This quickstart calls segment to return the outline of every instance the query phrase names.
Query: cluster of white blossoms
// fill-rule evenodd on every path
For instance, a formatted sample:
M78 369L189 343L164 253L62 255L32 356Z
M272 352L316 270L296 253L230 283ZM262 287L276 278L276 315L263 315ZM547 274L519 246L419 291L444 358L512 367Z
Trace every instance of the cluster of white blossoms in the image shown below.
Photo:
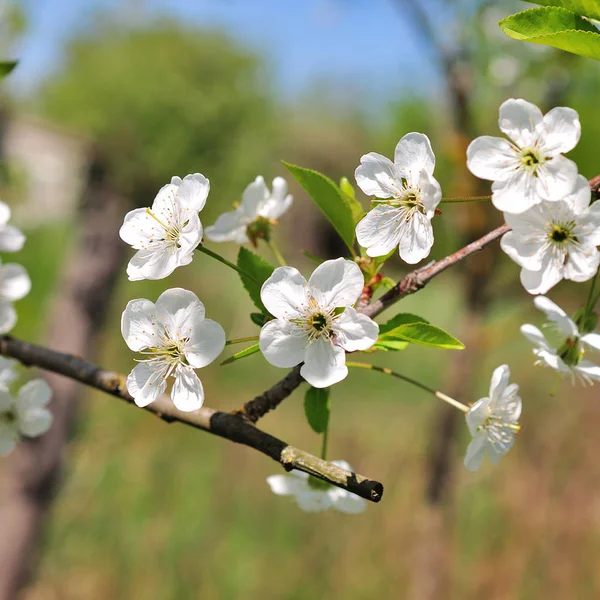
M577 112L567 107L556 107L544 116L538 107L521 99L509 99L500 106L499 128L511 140L483 135L472 142L467 151L467 165L473 174L484 179L492 180L492 201L495 207L504 212L505 220L512 230L504 235L501 242L502 249L522 268L520 281L530 294L544 294L563 279L579 282L589 281L596 273L600 264L600 203L591 204L591 190L586 179L578 174L577 165L562 155L577 146L582 131Z
M0 356L0 456L5 456L13 450L22 437L36 437L42 435L50 428L52 421L52 415L47 406L51 398L52 393L50 388L44 380L40 379L31 380L20 388L15 398L9 391L9 386L18 377L15 368L17 362Z

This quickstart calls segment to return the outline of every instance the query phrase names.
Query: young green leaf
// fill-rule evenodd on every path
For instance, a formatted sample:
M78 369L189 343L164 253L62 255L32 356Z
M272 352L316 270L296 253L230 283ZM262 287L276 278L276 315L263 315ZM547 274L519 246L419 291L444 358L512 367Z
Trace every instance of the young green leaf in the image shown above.
M304 405L305 413L309 424L316 433L322 433L327 430L330 416L330 409L329 388L315 388L311 386L306 392L305 396Z
M427 319L408 313L400 313L395 316L385 324L380 325L378 339L373 347L381 350L396 351L403 350L408 346L409 342L395 335L395 330L401 326L410 323L428 323Z
M7 75L16 67L17 63L16 61L0 61L0 80L4 78Z
M257 343L233 355L220 363L222 367L223 366L232 363L238 360L259 352L260 348L258 343Z
M460 350L464 349L464 344L456 338L444 330L429 323L421 322L414 322L401 325L385 335L392 339L404 340L409 342L415 344L446 349L455 349Z
M568 52L594 59L600 60L600 32L591 22L572 12L563 8L550 6L530 9L513 15L501 20L499 25L503 32L512 38L538 44L549 45Z
M244 287L248 292L256 307L264 314L269 314L261 301L260 292L262 285L270 276L274 272L275 267L262 258L254 254L245 248L240 246L237 261L237 266L243 271L255 279L253 280L241 274L240 275L241 280Z
M597 20L600 20L600 0L526 0L529 2L546 6L552 6L561 7L583 16Z
M356 224L362 217L364 212L359 202L354 198L345 193L330 179L319 172L283 162L283 163L293 176L308 193L313 200L326 216L350 250L353 251Z

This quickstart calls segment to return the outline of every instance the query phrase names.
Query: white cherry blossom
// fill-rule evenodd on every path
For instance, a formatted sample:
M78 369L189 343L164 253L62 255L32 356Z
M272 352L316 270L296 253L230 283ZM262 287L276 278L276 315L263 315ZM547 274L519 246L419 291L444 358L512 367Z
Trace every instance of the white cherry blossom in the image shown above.
M138 299L130 301L122 315L121 326L122 335L130 349L145 356L127 377L127 388L138 406L144 407L156 400L166 389L168 376L174 375L174 384L171 391L171 398L177 409L188 412L199 409L204 401L204 389L194 370L206 366L215 360L225 347L225 334L223 328L216 322L205 318L205 307L193 292L178 288L166 290L155 303L145 299Z
M357 514L363 512L366 508L366 501L355 494L310 476L306 473L295 469L288 474L278 474L267 477L267 482L274 494L285 496L294 496L297 504L303 511L312 513L324 511L330 508L349 514ZM351 472L354 471L347 462L339 460L331 463Z
M549 299L543 296L539 296L534 299L535 307L544 312L550 320L557 339L555 344L551 344L541 330L530 324L524 324L521 328L521 332L536 346L533 351L537 359L536 364L548 367L564 375L569 375L573 383L579 381L585 384L590 384L594 381L600 381L600 365L584 357L591 352L600 351L600 334L593 332L582 334L575 323L562 309Z
M366 195L376 197L372 202L375 206L357 225L356 234L359 244L367 249L367 255L374 257L386 255L398 245L400 257L409 264L417 263L429 255L434 239L431 221L442 196L440 185L433 176L435 158L428 136L414 132L406 135L397 143L393 164L388 158L373 152L362 156L360 165L355 172L356 183Z
M17 379L18 375L16 371L17 361L13 359L9 359L2 356L0 356L0 390L8 390L9 385Z
M514 261L522 267L521 281L526 290L532 294L543 294L563 279L581 282L591 279L597 271L600 264L600 253L596 247L600 244L600 202L591 203L591 190L585 177L578 176L574 190L562 199L554 202L543 202L518 215L504 213L506 221L512 230L504 235L501 241L501 247Z
M170 184L163 186L158 193L151 208L138 208L128 213L119 232L121 239L138 251L130 261L127 268L129 280L162 279L168 276L178 267L189 264L192 260L195 248L200 244L203 234L203 229L198 213L204 208L210 187L209 180L197 172L184 178L173 177Z
M262 326L259 339L260 348L267 361L277 367L288 368L303 362L300 375L313 386L321 388L330 386L344 379L349 374L344 353L369 349L375 342L378 335L378 325L368 317L357 312L353 306L359 298L364 286L364 276L355 262L341 258L324 262L315 269L308 282L294 267L278 267L262 286L261 299L268 311L277 318Z
M292 204L294 198L286 192L288 188L286 180L281 177L276 177L272 184L272 193L268 189L262 176L258 176L255 181L248 185L243 193L241 204L234 211L221 214L214 225L206 228L206 237L210 240L216 242L232 241L241 244L250 242L255 243L258 237L268 237L270 226L286 212Z
M17 314L12 303L25 297L29 292L31 288L31 281L25 268L20 265L11 263L2 265L0 261L0 334L8 333L15 325L17 321Z
M52 414L46 407L52 397L52 392L48 384L43 379L35 379L21 387L16 398L11 395L4 387L0 388L0 455L7 455L13 450L21 437L37 437L47 432L52 423Z
M519 386L515 384L509 384L510 372L508 365L503 365L494 370L490 385L489 396L482 398L472 405L466 415L466 421L472 439L467 449L464 461L465 467L471 471L477 471L482 462L483 458L486 454L492 463L497 463L500 459L513 445L516 434L519 430L518 420L521 414L522 402L518 394Z
M510 139L488 136L481 136L472 141L467 150L467 167L477 177L492 181L492 201L495 207L505 212L519 214L546 200L557 201L572 190L578 173L576 164L562 155L575 147L579 141L581 128L577 111L566 107L555 107L544 116L537 106L521 99L508 99L499 108L499 128Z
M5 252L16 252L22 249L25 241L25 237L21 231L15 227L8 224L11 216L11 210L9 206L0 200L0 251Z

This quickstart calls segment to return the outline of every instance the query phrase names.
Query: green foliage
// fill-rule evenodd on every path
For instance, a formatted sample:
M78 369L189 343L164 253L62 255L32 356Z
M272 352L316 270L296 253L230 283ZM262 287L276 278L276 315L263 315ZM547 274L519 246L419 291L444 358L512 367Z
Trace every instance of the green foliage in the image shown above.
M274 272L275 267L262 258L243 247L240 247L237 260L237 266L243 271L252 277L253 279L240 274L241 281L255 305L263 314L269 314L262 302L260 296L260 292L262 285L270 276Z
M378 339L374 347L378 349L394 351L403 350L410 343L425 346L447 349L464 349L464 345L456 338L442 329L429 323L426 319L410 313L400 313L384 324L380 326L380 331Z
M319 434L325 432L328 426L330 415L330 388L315 388L311 386L306 392L304 402L304 408L308 423L315 432Z
M221 362L221 366L229 364L246 357L254 354L260 351L259 343L257 343L243 350L238 352L225 360Z
M0 61L0 80L1 80L7 75L16 67L17 63L17 61Z
M330 179L319 172L283 162L283 163L293 176L307 192L331 223L344 242L353 253L356 223L360 220L364 212L359 202L352 196L344 192Z
M600 60L600 32L591 22L572 11L556 6L547 6L527 10L508 17L500 22L499 25L503 32L515 39L538 44L549 45L562 50L593 59Z
M118 190L144 206L172 176L202 171L211 181L211 201L205 210L219 212L234 199L269 157L274 137L273 124L276 113L261 63L256 57L224 34L196 28L189 28L164 20L144 24L133 30L104 19L98 19L96 26L71 42L67 48L61 71L53 75L35 96L43 116L82 134L91 140L107 164L110 176Z
M596 0L525 0L529 2L546 6L550 6L561 7L577 14L583 16L593 19L600 20L600 1Z

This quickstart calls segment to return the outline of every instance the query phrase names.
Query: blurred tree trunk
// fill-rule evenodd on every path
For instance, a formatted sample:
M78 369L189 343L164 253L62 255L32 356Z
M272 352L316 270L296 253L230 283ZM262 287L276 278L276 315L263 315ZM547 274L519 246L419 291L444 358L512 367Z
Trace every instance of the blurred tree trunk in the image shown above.
M91 163L82 205L74 225L77 241L70 251L48 318L49 327L45 341L49 347L77 355L93 357L97 335L103 323L117 276L123 264L125 245L118 239L118 231L126 207L123 199L109 189L101 159L96 159ZM18 591L27 581L36 562L38 545L45 517L61 481L65 449L77 414L79 398L85 391L80 384L56 375L44 375L54 391L51 409L54 416L53 426L45 436L22 442L8 459L0 483L0 600L8 600L16 597Z

